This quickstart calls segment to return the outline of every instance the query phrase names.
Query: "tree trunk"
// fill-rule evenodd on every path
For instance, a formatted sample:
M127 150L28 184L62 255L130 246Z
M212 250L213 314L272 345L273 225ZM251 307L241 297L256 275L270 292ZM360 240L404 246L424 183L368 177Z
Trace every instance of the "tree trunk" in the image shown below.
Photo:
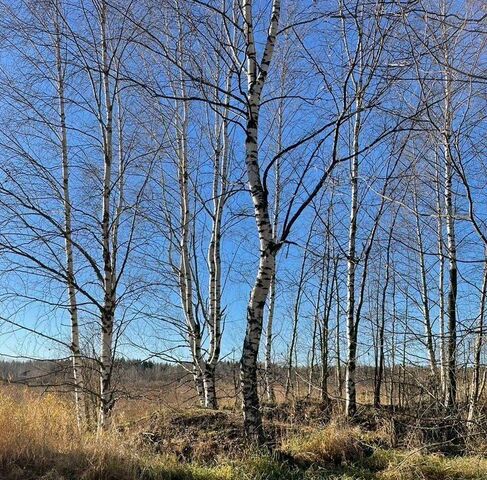
M262 331L264 309L272 278L275 272L275 258L278 248L274 240L269 214L267 192L263 189L258 156L258 130L261 93L266 79L273 53L280 16L280 0L273 0L272 11L267 40L260 66L257 61L253 27L252 0L242 0L246 46L248 90L247 95L247 114L245 148L245 159L249 189L254 207L254 213L259 240L259 266L247 308L247 327L243 345L241 361L241 384L243 400L244 427L247 436L259 442L263 441L263 431L257 380L257 360Z
M458 279L454 210L452 181L453 177L452 140L451 83L451 73L447 70L444 77L445 99L445 122L443 134L444 160L444 173L445 183L444 187L445 207L447 238L447 253L449 265L448 272L448 285L447 308L448 330L448 344L447 357L448 367L447 376L448 382L446 396L446 407L453 410L456 408L457 385L456 378L457 335L456 326L457 321L456 316L457 285Z
M271 283L269 291L269 302L267 324L266 332L265 355L264 367L265 383L266 395L269 402L275 402L275 394L273 382L274 382L273 373L272 353L273 331L273 324L275 307L276 293L276 272L274 272L271 279Z
M317 306L314 313L313 320L312 341L310 349L308 359L309 357L308 385L307 396L311 398L313 390L313 385L315 369L315 364L316 350L317 338L319 319L318 312L319 314L319 298L321 295L322 286L321 282L318 289L317 298Z
M393 276L392 281L393 281L392 290L392 299L391 297L393 314L392 315L391 340L391 364L390 387L390 391L389 395L390 399L390 404L394 412L396 403L394 398L395 392L395 383L396 361L396 328L397 318L396 295L396 283L395 276Z
M102 429L108 427L114 402L114 398L111 383L113 364L113 332L116 303L116 293L115 274L113 270L111 242L111 218L110 205L112 185L113 139L113 108L110 85L110 67L108 55L107 22L107 4L103 1L100 8L100 21L102 46L101 50L102 62L104 69L102 77L105 109L105 122L101 125L103 140L104 166L102 201L102 218L101 222L102 234L102 254L104 269L104 302L101 314L101 342L100 365L100 406L98 426Z
M340 294L338 285L337 283L336 296L337 294L336 309L336 333L335 337L336 351L336 378L338 397L343 400L343 380L341 360L341 339L340 316L340 307L341 309Z
M470 388L469 407L468 409L467 424L469 431L473 430L481 388L481 359L484 340L484 322L487 294L487 261L484 267L484 276L482 286L480 301L480 305L477 329L478 329L475 345L474 354L474 360L473 371Z
M378 335L378 366L376 374L376 378L374 392L374 407L379 408L381 404L381 398L382 384L384 373L384 363L385 333L386 315L387 295L390 278L391 262L391 250L394 226L395 225L396 217L394 217L389 232L386 254L386 265L384 285L382 291L380 313L381 311L381 318Z
M268 401L275 402L275 393L273 384L272 357L273 327L274 314L275 310L277 273L277 268L272 276L269 294L269 301L267 325L266 332L265 355L264 370L266 394ZM274 194L273 217L272 225L274 242L277 241L279 223L280 203L281 192L280 171L280 162L278 158L275 164L274 171ZM278 131L277 150L281 152L282 145L283 104L281 102L279 106L278 119Z
M78 311L75 282L74 259L72 237L72 217L69 178L69 164L67 131L65 107L65 78L61 52L61 31L59 19L59 13L60 5L57 3L55 15L55 47L58 94L60 129L63 190L65 245L66 267L67 289L71 322L71 343L72 365L76 415L79 429L89 419L87 407L84 396L83 366L80 345Z
M436 165L437 169L436 178L436 194L437 216L437 244L439 261L438 284L439 306L440 334L440 371L442 402L445 400L447 388L447 371L446 348L445 341L446 337L445 326L445 306L444 279L445 261L443 247L443 223L442 219L443 211L443 207L441 199L441 182L439 172L440 168L438 163L439 161L437 154L436 157L437 162Z
M189 104L184 80L181 72L176 89L176 94L182 98L182 102L176 102L176 113L175 117L178 165L178 177L180 201L180 232L179 245L180 251L179 284L182 305L187 331L187 337L193 366L192 370L195 389L201 407L206 405L205 385L212 382L206 375L206 365L202 350L202 328L195 314L193 305L194 297L193 273L191 267L190 238L191 228L194 221L190 206L188 158L188 146ZM217 288L216 279L217 271L211 271L212 265L214 269L215 244L214 242L212 246L210 269L210 309L213 316L217 313L213 289ZM184 47L183 42L183 34L181 24L179 24L179 39L177 47L178 58L181 62ZM213 236L211 241L215 242L218 240ZM213 227L213 235L218 234Z
M331 283L331 286L329 293L325 294L325 309L323 317L323 323L321 333L321 359L322 363L321 386L321 401L326 410L330 407L330 398L328 392L329 364L329 323L333 300L333 291L335 287L338 295L338 263L336 259L334 259L331 281L328 274L329 270L327 266L327 284ZM327 263L329 263L331 249L328 248L327 255L328 259ZM328 235L327 242L328 246L332 236Z
M349 227L347 261L347 338L348 344L346 378L346 392L345 413L346 417L351 418L356 414L356 381L355 377L356 371L357 337L355 303L355 279L357 263L356 254L356 244L358 205L359 145L359 139L361 124L361 113L362 103L361 92L357 92L355 121L353 135L353 154L351 162L350 176L351 188L350 221Z
M418 253L421 281L421 295L423 310L425 334L431 373L433 379L437 378L438 369L437 368L436 357L434 349L434 342L430 312L428 288L428 285L426 273L426 265L424 253L424 249L419 212L417 193L415 185L414 198L414 203L416 226L416 234L418 246Z
M213 208L211 237L208 249L209 281L209 305L208 320L210 339L208 358L205 368L204 376L205 406L212 409L217 409L218 405L216 393L216 385L215 370L220 357L222 330L221 332L222 314L222 308L221 304L222 294L221 269L221 254L222 222L224 208L227 198L228 171L229 165L228 113L229 96L227 94L224 101L224 112L215 112L215 129L216 145L214 159L213 186ZM231 84L232 75L228 74L227 89L229 91ZM218 120L221 115L221 122Z
M266 221L264 214L259 224L259 231L261 238L261 256L257 275L247 310L247 328L244 341L241 362L241 383L243 399L244 425L245 431L248 436L260 442L263 438L263 432L257 381L257 362L258 352L262 330L263 311L275 265L275 246L270 239L265 241L266 231L265 227Z
M312 235L313 225L311 225L308 235L303 254L297 287L297 291L293 309L293 315L291 339L288 356L285 391L285 399L288 399L291 390L292 384L293 357L295 354L297 342L298 326L299 317L304 285L306 269L306 265L308 256L310 240Z
M316 341L317 334L320 323L320 318L321 300L323 289L325 282L325 276L326 270L324 265L323 265L320 276L316 298L316 302L314 311L313 316L313 325L312 342L310 356L310 369L308 379L308 396L311 396L312 392L315 357Z

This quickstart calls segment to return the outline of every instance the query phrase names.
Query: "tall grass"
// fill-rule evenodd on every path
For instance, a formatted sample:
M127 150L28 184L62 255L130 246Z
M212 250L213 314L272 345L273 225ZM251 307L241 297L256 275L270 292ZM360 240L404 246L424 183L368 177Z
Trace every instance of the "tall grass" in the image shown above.
M0 392L0 449L0 461L2 465L19 461L28 462L41 462L50 457L55 452L59 454L67 454L78 448L81 440L73 414L70 406L57 397L51 394L41 396L33 394L26 390L12 394Z
M301 435L296 435L284 440L282 450L299 462L303 464L339 464L351 461L357 461L363 458L364 454L364 449L360 441L361 433L359 427L353 427L332 423L323 428L317 429Z
M0 460L1 478L21 480L39 478L53 479L76 478L91 480L177 479L198 478L197 472L180 465L172 458L153 454L145 447L139 443L137 434L123 433L113 429L100 435L92 432L79 432L71 403L53 394L40 395L26 390L12 393L0 392Z
M390 450L365 451L363 441L369 437L358 428L332 423L325 427L305 427L300 434L288 435L276 448L278 455L260 452L249 448L247 453L231 457L222 457L211 464L183 462L163 449L156 450L142 440L141 431L134 428L112 429L100 435L90 432L79 432L70 399L50 394L40 395L31 391L5 388L0 391L0 479L5 480L183 480L357 480L464 480L476 480L487 479L487 459L478 457L449 458L432 455L411 454Z

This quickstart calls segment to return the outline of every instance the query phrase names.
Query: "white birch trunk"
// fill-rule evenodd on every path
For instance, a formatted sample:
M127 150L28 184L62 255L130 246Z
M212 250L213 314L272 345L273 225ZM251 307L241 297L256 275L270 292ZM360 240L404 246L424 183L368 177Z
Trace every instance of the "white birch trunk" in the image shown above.
M267 194L263 188L258 157L258 135L260 100L272 57L278 28L280 12L280 0L273 0L271 18L267 40L262 60L258 66L254 39L252 5L252 0L242 0L242 8L246 43L247 77L248 84L247 97L247 113L245 151L245 159L249 188L254 207L254 212L259 240L259 266L247 309L247 327L243 345L241 361L241 382L243 401L244 424L246 435L258 441L263 441L263 432L257 381L257 359L262 332L264 308L275 268L275 256L278 248L273 237L272 225L270 221Z
M85 420L88 420L84 395L83 369L80 342L77 299L76 295L74 261L72 237L72 217L69 178L69 164L67 131L65 107L65 79L61 51L61 32L59 18L59 2L55 8L55 48L59 112L61 144L62 180L64 212L64 226L67 287L71 325L71 348L75 405L78 428L82 428Z
M221 302L222 294L221 271L221 229L225 203L227 199L229 156L228 117L229 96L226 95L223 115L217 111L215 116L216 122L215 130L216 142L213 179L213 217L211 238L208 249L209 281L209 311L208 320L210 332L210 338L209 357L205 367L204 377L205 407L213 409L218 409L215 372L219 359L221 344L221 337L222 309ZM227 92L231 86L232 77L230 73L227 80ZM218 122L221 115L223 120Z
M384 285L382 290L380 311L381 317L378 334L378 343L377 348L378 352L377 367L374 394L374 407L379 408L382 402L381 400L382 384L384 379L385 353L385 336L386 316L387 296L391 273L391 251L394 227L396 218L394 218L389 231L386 253L386 263Z
M362 105L361 92L357 91L355 122L353 134L353 155L351 161L350 177L351 187L350 221L348 239L347 266L347 345L348 349L347 354L346 383L345 414L349 419L354 416L357 408L356 401L356 382L355 378L356 368L357 342L357 335L355 305L355 276L357 264L356 253L356 245L358 202L359 146L359 139L361 124L361 110Z
M341 340L340 313L341 303L339 286L337 281L336 292L336 327L335 338L336 360L336 377L337 395L340 400L344 399L343 398L343 377L342 373L341 350ZM337 271L338 269L338 260L337 262Z
M313 225L309 230L303 254L297 287L297 291L293 309L293 316L291 338L288 355L286 380L285 391L285 398L287 400L292 389L293 381L292 375L293 367L293 357L295 356L298 337L298 325L305 278L307 258L308 258L309 246L311 240Z
M102 210L101 228L102 232L102 252L104 276L104 297L103 308L101 312L101 341L100 364L100 406L98 422L99 429L103 429L109 426L114 399L111 383L113 364L113 334L116 303L115 280L115 274L113 270L111 240L111 214L110 210L112 182L113 156L113 110L112 95L110 83L110 65L108 55L107 12L107 4L103 1L100 6L101 48L101 57L103 69L102 76L105 111L105 120L102 124L104 175L103 173Z
M273 372L272 352L273 336L273 326L276 297L276 272L274 272L271 279L271 283L269 289L269 301L266 334L265 353L264 370L266 395L269 402L275 402L275 396Z
M176 132L178 167L178 177L180 200L180 236L179 243L180 251L179 284L182 307L185 319L188 341L191 353L193 378L198 399L201 406L205 406L205 377L206 365L202 349L202 328L196 316L193 305L194 297L193 272L191 267L190 236L194 218L190 208L188 151L189 119L189 102L182 72L180 73L174 93L183 100L176 102ZM182 66L184 45L182 24L178 15L179 40L177 47L178 60ZM209 309L215 309L214 298ZM207 384L210 379L206 378Z
M426 265L424 253L423 237L422 235L418 204L417 193L415 189L414 194L414 202L416 226L416 234L418 246L418 257L420 269L421 283L421 295L423 311L425 334L431 374L433 379L437 378L438 371L437 366L436 357L434 349L434 342L431 319L430 311L428 287L426 272Z
M188 101L183 101L182 113L178 121L177 141L178 145L178 158L179 162L178 175L181 203L181 227L180 250L181 259L180 264L180 285L182 304L186 322L193 364L193 375L198 396L201 405L205 406L204 381L205 366L201 346L201 328L196 319L193 306L193 283L190 258L190 228L192 220L191 215L188 183L189 179L187 151L188 119Z
M266 394L268 401L275 402L275 393L273 384L272 357L273 327L273 323L275 310L276 294L277 270L276 268L271 279L269 294L269 301L266 334L265 353L264 370ZM281 195L280 166L280 162L278 159L275 164L274 175L274 198L273 213L272 230L274 242L277 242L278 229L279 223L280 199ZM278 151L282 150L282 104L280 104L278 134Z
M457 346L456 315L457 284L458 279L455 226L452 182L453 176L452 137L452 112L451 83L452 85L451 72L447 66L444 76L444 112L445 118L444 129L442 133L442 137L444 152L444 187L445 209L447 239L448 273L448 285L447 308L446 310L448 323L447 364L448 364L447 375L446 407L452 409L456 407L457 386L456 377L456 350Z
M333 300L333 294L334 288L338 293L338 261L334 259L332 263L331 260L331 248L327 247L327 255L326 280L327 284L325 296L324 312L323 317L321 333L321 380L320 385L321 401L324 408L327 411L330 407L330 398L328 392L329 364L329 326ZM328 229L327 236L327 244L330 245L331 237ZM330 280L330 263L333 265Z
M447 371L446 349L445 340L446 336L445 327L445 310L444 277L445 262L443 246L443 220L442 222L443 207L441 199L441 190L438 159L436 157L437 163L436 191L437 219L437 244L439 260L438 285L439 305L440 335L440 372L441 390L443 401L446 397L447 385Z

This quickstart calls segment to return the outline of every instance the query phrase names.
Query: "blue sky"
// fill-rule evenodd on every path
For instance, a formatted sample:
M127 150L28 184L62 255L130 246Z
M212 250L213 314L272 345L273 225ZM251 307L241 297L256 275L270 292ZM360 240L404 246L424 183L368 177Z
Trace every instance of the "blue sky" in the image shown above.
M137 223L135 245L119 289L122 299L117 320L124 327L118 354L142 358L157 353L187 359L182 333L184 326L175 276L169 264L169 243L165 213L177 221L179 208L174 147L174 101L153 96L128 82L124 91L124 145L127 164L127 198L132 203L149 171L153 179L144 191L143 212ZM63 240L42 217L19 205L11 191L31 200L36 207L61 222L59 151L56 136L56 107L52 50L44 30L32 29L13 37L2 58L0 149L3 189L0 203L3 245L17 244L55 269L63 266ZM394 238L395 305L389 289L387 308L387 333L407 331L411 361L423 362L427 356L421 344L423 334L414 220L411 214L412 158L418 163L421 222L425 244L434 329L439 330L437 289L438 261L435 233L434 152L424 131L410 140L395 172L397 189L383 217L372 254L361 328L361 361L370 363L373 343L371 323L376 317L374 281L383 282L385 240L392 213L399 208L399 219ZM283 88L288 98L284 104L284 147L337 117L346 63L338 18L327 18L322 22L301 26L280 38L262 109L260 159L265 166L276 153L277 96ZM86 58L80 58L77 44L70 38L65 49L72 193L76 237L100 263L98 228L101 164L100 137L93 94L84 68L98 66L94 16L83 19L81 10L74 8L67 17L86 51ZM223 251L225 279L223 356L237 359L245 328L246 305L256 269L256 234L249 194L245 190L243 135L238 124L231 128L232 149L231 180L235 192L228 204ZM2 316L66 343L70 336L64 284L32 267L33 263L4 251L0 279ZM461 135L457 154L464 164L473 187L478 216L485 219L485 130L483 86L459 84L460 91L455 94L455 128ZM212 111L202 102L191 102L189 146L192 184L198 188L200 198L194 197L198 271L202 285L206 284L205 260L209 221L203 207L210 200ZM459 296L459 331L468 331L476 319L484 256L483 247L466 218L467 206L462 185L455 180L460 275ZM293 243L283 248L278 259L278 298L275 329L275 357L279 362L287 353L302 255L313 213L310 207L295 226L290 239ZM386 162L399 153L397 146L407 134L388 137L360 157L360 194L362 207L359 218L358 246L363 249L379 204ZM361 134L362 146L372 143L387 122L394 122L392 112L407 112L419 93L417 84L410 76L413 70L403 69L404 78L395 82L380 100L381 109L368 112ZM311 338L313 315L326 227L320 220L315 227L306 269L309 273L299 313L298 362L306 362ZM69 354L58 344L7 323L0 327L1 355L49 358ZM167 63L156 47L149 54L140 46L124 50L127 73L135 73L164 92L170 85ZM348 162L342 163L333 175L335 252L346 249L349 208ZM283 212L289 203L307 161L318 140L313 140L282 159ZM322 144L294 200L297 206L331 160L331 134ZM87 346L98 343L97 313L92 304L81 304L83 336ZM76 275L87 290L101 299L101 291L87 262L78 258ZM342 344L345 340L345 259L342 252L339 274ZM396 61L408 44L404 37L389 44L384 56L385 65ZM350 154L351 123L344 124L341 135L339 152L344 158ZM331 201L331 181L317 198L315 206L322 215ZM205 53L205 45L191 44L186 52L189 63ZM264 38L267 2L256 2L264 14L258 18L259 41ZM316 6L311 2L299 4L298 18L305 18ZM375 95L385 80L376 76L369 88L369 99ZM458 65L475 55L475 46L465 52L462 46ZM131 212L124 217L121 240L127 240ZM349 23L346 35L351 48L357 39ZM425 61L423 68L430 74L438 75L438 68ZM471 86L477 97L471 104L465 103ZM336 305L332 305L331 326L335 329ZM285 86L278 83L285 70ZM209 65L213 60L204 57L201 62ZM233 87L237 96L239 86L235 80ZM20 9L28 22L31 15Z

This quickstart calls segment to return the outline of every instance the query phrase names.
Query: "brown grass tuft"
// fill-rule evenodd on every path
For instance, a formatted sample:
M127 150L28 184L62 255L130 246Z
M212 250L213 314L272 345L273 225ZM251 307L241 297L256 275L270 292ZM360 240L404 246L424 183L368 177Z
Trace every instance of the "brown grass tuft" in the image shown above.
M156 455L140 444L137 433L125 431L120 432L115 428L101 435L88 432L79 433L71 403L53 394L39 395L26 390L12 394L0 392L0 478L11 480L41 479L48 480L61 480L74 478L84 480L141 480L186 479L199 478L189 467L178 464L177 459L161 454Z
M418 453L402 453L388 451L390 452L382 452L382 458L376 458L377 463L383 462L382 467L382 471L377 474L378 480L478 480L487 478L487 459L479 457L445 457L441 455L425 455Z
M72 414L70 406L51 394L41 396L33 394L25 390L15 397L4 393L0 393L0 440L0 463L3 465L20 461L38 463L50 458L55 451L64 454L68 454L79 440L79 435L76 424L76 420Z
M301 464L339 464L362 459L365 455L365 448L361 441L361 433L360 428L332 423L322 429L313 431L304 435L292 436L283 442L282 449L284 453L294 458L295 461Z

